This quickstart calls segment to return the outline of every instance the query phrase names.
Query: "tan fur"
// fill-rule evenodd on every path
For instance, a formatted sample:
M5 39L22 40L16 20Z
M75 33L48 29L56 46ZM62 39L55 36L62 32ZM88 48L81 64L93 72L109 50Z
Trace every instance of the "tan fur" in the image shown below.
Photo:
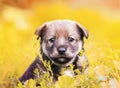
M37 29L35 33L38 37L39 38L41 38L40 45L41 43L41 52L43 60L45 60L50 61L51 65L51 69L53 73L53 81L56 81L61 72L61 70L62 68L70 66L70 64L72 64L74 65L74 69L79 69L82 73L84 69L86 73L87 72L88 62L87 58L83 55L81 56L80 57L79 52L85 49L83 49L84 41L84 37L88 38L88 33L86 29L80 24L74 21L66 20L57 20L53 21L47 22L42 25ZM45 68L45 67L41 60L40 60L38 56L35 60L29 67L20 79L21 82L25 81L31 78L35 79L37 77L34 75L34 71L36 68L38 69L40 73L47 71ZM71 77L71 71L66 71L65 74L69 75L69 72ZM40 78L41 77L42 74L40 74Z
M54 21L48 22L42 25L36 32L36 34L38 34L39 35L41 30L46 30L44 34L45 35L40 35L43 37L42 44L43 53L45 53L50 60L55 64L58 65L67 66L74 62L76 57L76 56L82 48L82 41L81 39L80 41L81 37L79 33L79 28L77 27L77 23L73 21L65 20L56 20L58 21ZM67 50L65 54L67 58L68 57L72 57L72 58L68 63L64 64L60 64L54 61L53 59L54 57L58 57L60 56L57 50L57 47L62 45L66 45L67 46ZM71 47L72 46L77 48L76 51L72 52L70 45L67 44L69 43L65 40L68 40L69 37L71 37L75 39L75 41L71 43ZM57 41L55 45L54 43L54 45L49 42L49 39L53 37L55 37L56 42ZM52 45L54 46L52 52L54 52L50 54L46 48L46 46L49 47L53 46ZM62 58L58 61L65 61ZM84 30L83 28L82 30Z

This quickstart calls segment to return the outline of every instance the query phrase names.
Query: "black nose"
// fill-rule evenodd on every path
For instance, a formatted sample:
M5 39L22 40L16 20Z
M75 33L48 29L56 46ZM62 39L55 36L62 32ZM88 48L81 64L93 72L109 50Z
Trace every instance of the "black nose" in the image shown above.
M58 50L59 54L64 54L66 52L66 48L64 47L59 47Z

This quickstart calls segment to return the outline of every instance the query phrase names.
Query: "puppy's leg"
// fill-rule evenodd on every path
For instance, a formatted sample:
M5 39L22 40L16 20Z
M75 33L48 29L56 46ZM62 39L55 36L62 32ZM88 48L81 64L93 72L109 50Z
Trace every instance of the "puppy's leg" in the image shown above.
M78 56L78 58L76 62L75 67L80 70L81 73L83 73L87 74L88 72L88 65L89 67L88 59L84 56L86 55L81 55L83 56Z
M39 77L40 74L41 75L43 75L44 71L46 71L46 69L43 63L39 58L38 56L34 61L28 68L25 72L19 79L21 82L24 82L29 79L34 79ZM34 71L36 70L34 69L38 69L39 72L39 75L37 74L36 75Z

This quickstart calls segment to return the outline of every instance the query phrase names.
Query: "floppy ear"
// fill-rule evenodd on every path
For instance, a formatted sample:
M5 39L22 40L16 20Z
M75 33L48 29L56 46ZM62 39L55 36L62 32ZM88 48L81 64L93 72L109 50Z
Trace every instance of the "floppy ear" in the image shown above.
M43 37L42 36L43 31L46 27L46 23L45 23L39 27L35 32L35 35L39 36L38 37L37 39L39 39L39 37Z
M82 36L84 37L85 35L86 39L89 37L88 30L87 32L86 28L84 28L81 24L77 23L76 24L76 25L81 32L82 32Z

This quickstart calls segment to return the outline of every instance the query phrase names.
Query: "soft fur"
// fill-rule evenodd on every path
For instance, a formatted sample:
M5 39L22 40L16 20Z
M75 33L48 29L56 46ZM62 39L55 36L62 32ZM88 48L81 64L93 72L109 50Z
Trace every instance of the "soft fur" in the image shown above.
M45 23L37 29L35 33L38 37L38 38L42 38L41 39L40 43L41 45L40 51L44 62L44 60L46 60L51 62L51 68L53 73L54 79L55 80L57 80L58 76L60 75L61 69L70 66L72 64L74 65L74 69L79 69L82 73L83 71L83 63L85 63L85 64L84 68L87 69L88 65L88 61L86 57L85 57L83 53L81 57L79 54L79 53L81 50L85 50L83 49L84 41L84 37L88 38L88 33L86 29L78 23L74 21L66 20L54 20L56 21L47 22ZM34 73L35 68L37 68L41 74L39 75L43 75L46 70L46 69L43 64L41 60L40 60L38 56L35 60L26 71L20 79L22 82L27 80L31 78L36 79L34 78L38 78L37 77Z

